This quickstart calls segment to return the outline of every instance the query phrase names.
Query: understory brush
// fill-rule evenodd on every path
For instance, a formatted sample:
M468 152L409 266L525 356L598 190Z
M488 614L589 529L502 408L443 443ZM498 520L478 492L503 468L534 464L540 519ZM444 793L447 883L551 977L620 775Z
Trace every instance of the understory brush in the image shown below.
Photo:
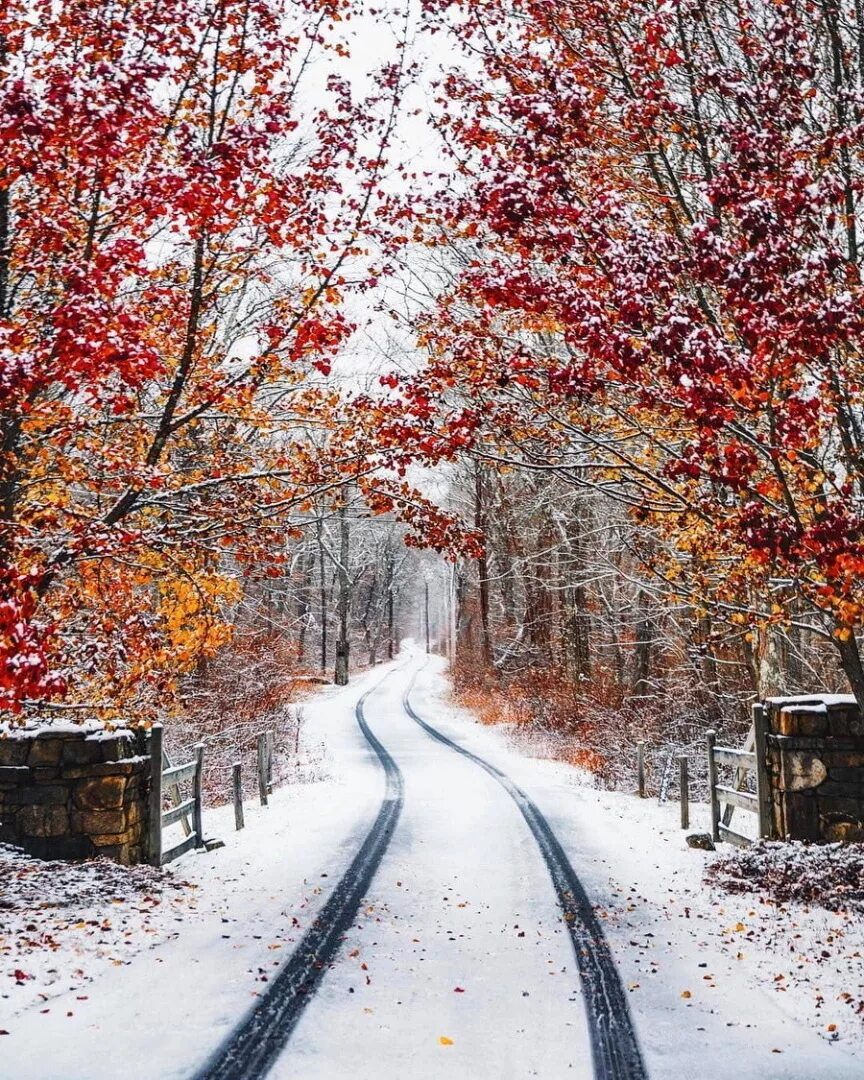
M257 793L257 743L260 732L273 731L273 785L321 778L323 770L321 750L303 740L303 698L324 679L314 675L298 655L295 644L279 633L250 629L236 633L231 643L187 680L183 695L185 708L183 714L168 721L165 733L167 750L173 761L188 757L196 741L205 742L204 792L208 804L224 803L230 798L232 765L241 762L244 792L248 797Z
M453 674L457 703L473 712L483 724L506 724L509 736L531 755L565 761L590 773L603 788L633 792L637 782L636 764L638 743L644 742L648 792L663 799L677 793L677 755L687 755L691 782L691 797L702 798L707 792L705 733L710 727L718 731L723 742L735 747L743 744L750 722L740 702L730 701L721 709L716 701L707 702L693 687L665 683L663 691L627 696L600 670L589 679L576 679L556 666L527 666L519 670L493 671L478 662L458 660Z

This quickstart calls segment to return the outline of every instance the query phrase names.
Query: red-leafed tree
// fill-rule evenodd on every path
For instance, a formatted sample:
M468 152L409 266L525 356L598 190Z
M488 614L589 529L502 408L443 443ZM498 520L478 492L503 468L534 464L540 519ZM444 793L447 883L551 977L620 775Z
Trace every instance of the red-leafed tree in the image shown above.
M338 399L321 379L352 328L341 310L347 281L375 274L362 251L400 87L400 67L386 71L368 101L354 101L350 85L335 73L345 50L335 31L351 7L336 0L170 0L10 1L0 14L0 696L0 709L62 692L65 682L120 705L137 684L159 701L172 679L224 640L223 608L236 594L237 575L283 551L287 513L363 469L338 418ZM334 444L324 454L306 438L310 427L334 433ZM314 66L315 93L305 89Z
M625 0L615 3L465 2L426 5L433 27L463 41L472 59L442 84L440 122L465 182L441 201L437 245L446 240L458 249L454 281L421 328L431 357L426 371L404 386L418 446L444 456L461 446L487 459L556 473L625 502L654 537L652 573L695 604L751 629L765 690L775 689L770 627L791 621L834 642L849 682L864 705L864 676L856 636L864 624L864 568L861 229L864 30L857 8L826 2L725 5L702 0Z

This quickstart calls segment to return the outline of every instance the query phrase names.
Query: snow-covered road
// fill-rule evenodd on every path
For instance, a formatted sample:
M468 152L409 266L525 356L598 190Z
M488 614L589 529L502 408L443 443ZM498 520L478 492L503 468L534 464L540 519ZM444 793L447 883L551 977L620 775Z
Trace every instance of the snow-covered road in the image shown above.
M851 1080L861 1074L861 1064L780 1009L773 987L757 985L744 963L729 958L722 927L750 900L734 901L714 916L698 883L700 854L672 845L662 819L628 821L613 797L576 785L567 766L527 759L507 748L499 733L485 729L447 703L442 661L410 655L365 675L346 691L330 689L308 706L307 726L327 747L334 776L324 783L278 793L269 810L252 811L244 833L231 834L228 808L211 813L209 828L228 840L223 850L186 858L177 871L199 882L198 921L181 925L178 936L97 977L84 997L71 991L12 1019L0 1048L0 1077L21 1080L161 1080L198 1077L267 992L284 958L309 934L381 811L384 782L380 760L356 723L355 705L364 693L367 724L400 770L405 793L397 823L356 917L268 1075L275 1080L451 1080L592 1079L592 1022L566 922L540 849L519 806L496 778L425 731L403 709L402 696L416 676L411 700L419 718L512 777L540 808L586 887L623 976L624 993L651 1080L772 1080Z
M407 717L401 699L419 667L413 662L390 677L368 702L369 723L402 770L406 794L404 810L393 840L364 903L362 914L343 945L343 961L332 969L272 1073L275 1078L323 1080L342 1075L358 1078L405 1077L590 1077L594 1075L581 986L569 938L538 846L508 793L474 763L433 739Z

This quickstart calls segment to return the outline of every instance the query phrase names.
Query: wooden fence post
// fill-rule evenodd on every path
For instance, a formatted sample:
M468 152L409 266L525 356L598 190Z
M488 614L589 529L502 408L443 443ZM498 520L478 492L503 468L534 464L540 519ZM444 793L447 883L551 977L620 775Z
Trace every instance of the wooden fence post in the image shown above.
M258 782L260 802L262 806L268 806L267 775L267 766L266 733L260 733L257 738L257 764Z
M272 728L267 731L267 787L268 795L273 793L273 762L275 743L275 732Z
M150 730L150 757L151 765L149 811L149 861L151 865L158 867L162 865L162 771L163 749L163 729L161 723L154 723Z
M232 770L233 795L235 819L235 829L238 831L244 828L243 796L242 785L242 766L240 761L233 763Z
M708 775L711 821L711 834L714 842L719 842L720 836L719 828L720 820L720 806L717 791L717 773L714 752L716 741L716 731L710 729L706 734L708 761Z
M768 726L766 710L760 702L752 707L755 758L756 762L756 789L758 801L758 834L760 838L770 838L773 832L772 825L770 780L767 765L767 744Z
M203 812L202 787L204 752L204 745L202 741L195 745L196 768L193 780L193 796L195 801L193 808L193 827L196 834L196 848L204 845L203 830Z
M644 749L644 741L640 740L637 744L637 763L638 785L638 793L641 798L646 798L646 792L645 766Z
M679 772L680 794L680 806L681 828L685 829L689 828L689 787L688 760L686 755L678 755Z

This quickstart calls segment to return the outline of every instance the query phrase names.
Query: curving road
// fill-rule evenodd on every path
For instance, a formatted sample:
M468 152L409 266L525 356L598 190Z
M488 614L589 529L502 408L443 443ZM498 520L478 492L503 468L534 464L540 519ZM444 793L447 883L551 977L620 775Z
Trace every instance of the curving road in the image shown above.
M583 1077L587 1080L643 1080L647 1077L622 987L600 925L571 864L538 807L503 772L442 734L414 705L411 694L423 662L418 659L389 672L357 702L356 722L385 776L381 806L358 851L308 931L265 994L198 1074L199 1080L290 1080L470 1078L474 1080L532 1077Z
M355 710L358 726L380 762L385 775L385 791L379 812L352 862L336 886L313 924L263 995L235 1031L217 1050L198 1075L203 1080L255 1080L266 1075L285 1047L305 1007L311 1000L329 965L335 960L345 936L354 922L396 827L404 799L404 781L400 769L369 727L365 717L365 702L378 687L372 687L358 701Z

